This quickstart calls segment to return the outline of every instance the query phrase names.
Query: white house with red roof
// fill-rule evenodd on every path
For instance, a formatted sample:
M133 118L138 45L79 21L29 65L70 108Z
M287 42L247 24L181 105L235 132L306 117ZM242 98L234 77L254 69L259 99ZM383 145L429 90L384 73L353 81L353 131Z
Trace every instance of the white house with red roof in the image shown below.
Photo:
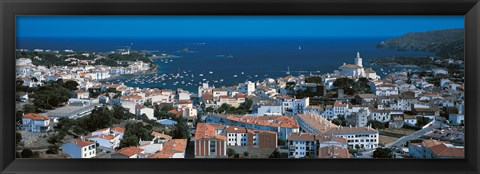
M22 120L23 129L32 132L45 132L51 129L50 122L50 120L48 116L46 116L34 113L28 113L23 115Z
M96 146L95 142L79 140L75 140L75 141L70 143L66 143L61 146L63 152L67 154L72 158L92 158L96 157Z
M123 137L124 128L118 127L117 127L110 129L111 128L106 128L97 130L91 133L91 134L92 135L84 137L88 140L91 141L98 143L100 147L103 147L112 150L119 146L120 145L120 141Z

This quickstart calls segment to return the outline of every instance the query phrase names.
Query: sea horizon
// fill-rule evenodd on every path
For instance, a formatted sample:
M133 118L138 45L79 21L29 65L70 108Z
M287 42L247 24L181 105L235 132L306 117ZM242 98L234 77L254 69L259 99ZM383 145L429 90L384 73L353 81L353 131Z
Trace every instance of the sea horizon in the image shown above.
M353 63L356 53L360 52L364 61L364 66L373 68L381 77L385 77L380 69L388 71L395 70L395 67L370 66L369 63L372 59L393 56L433 56L434 53L411 51L400 51L388 49L380 49L375 46L390 37L290 37L286 38L272 37L251 37L245 38L235 37L213 38L89 38L33 38L27 39L21 38L17 44L17 49L43 49L58 50L71 49L75 50L107 52L128 47L133 51L147 50L152 54L166 54L178 56L177 58L167 58L168 64L162 59L154 59L153 62L158 65L157 75L168 74L179 74L186 79L181 78L157 82L147 82L155 76L155 74L140 75L136 76L145 83L130 81L131 77L120 77L108 82L113 83L124 83L128 86L139 87L161 87L167 89L173 89L180 88L194 92L202 82L207 82L211 85L220 86L228 86L249 80L254 81L270 78L276 78L286 76L289 68L292 76L331 73L344 63L349 64Z

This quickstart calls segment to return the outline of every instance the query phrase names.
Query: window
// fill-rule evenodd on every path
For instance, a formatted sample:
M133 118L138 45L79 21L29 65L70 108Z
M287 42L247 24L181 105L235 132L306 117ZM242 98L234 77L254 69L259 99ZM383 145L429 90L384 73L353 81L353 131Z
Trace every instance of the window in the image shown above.
M210 141L210 151L211 153L215 153L216 151L216 141Z

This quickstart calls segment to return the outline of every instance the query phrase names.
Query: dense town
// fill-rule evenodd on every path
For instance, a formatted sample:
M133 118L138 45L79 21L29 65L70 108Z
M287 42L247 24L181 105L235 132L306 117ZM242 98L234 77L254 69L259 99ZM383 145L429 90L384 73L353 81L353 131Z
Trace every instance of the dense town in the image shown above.
M17 87L17 158L24 158L464 158L464 87L463 68L456 69L440 67L424 71L403 70L390 72L383 79L371 68L364 67L360 53L352 57L352 62L339 65L338 70L327 74L293 76L288 71L285 77L251 81L219 87L204 83L194 92L178 88L174 90L168 89L131 87L121 83L111 83L103 80L117 76L132 75L153 70L152 62L135 59L112 62L111 57L91 54L87 52L78 54L73 50L54 51L37 49L32 52L50 52L59 57L68 56L61 65L40 65L42 58L28 50L18 50L16 65ZM462 61L449 58L431 59L439 65L463 65ZM129 57L132 52L124 50L109 54Z

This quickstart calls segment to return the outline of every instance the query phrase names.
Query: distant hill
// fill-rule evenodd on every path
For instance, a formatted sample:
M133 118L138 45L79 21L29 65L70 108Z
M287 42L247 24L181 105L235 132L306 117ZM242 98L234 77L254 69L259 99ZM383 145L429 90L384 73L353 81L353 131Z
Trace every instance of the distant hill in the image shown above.
M395 49L404 51L409 50L422 51L433 52L437 54L437 56L444 57L450 57L464 59L464 29L448 29L446 30L439 30L424 32L414 32L410 33L384 41L381 43L379 43L377 47L382 48Z

